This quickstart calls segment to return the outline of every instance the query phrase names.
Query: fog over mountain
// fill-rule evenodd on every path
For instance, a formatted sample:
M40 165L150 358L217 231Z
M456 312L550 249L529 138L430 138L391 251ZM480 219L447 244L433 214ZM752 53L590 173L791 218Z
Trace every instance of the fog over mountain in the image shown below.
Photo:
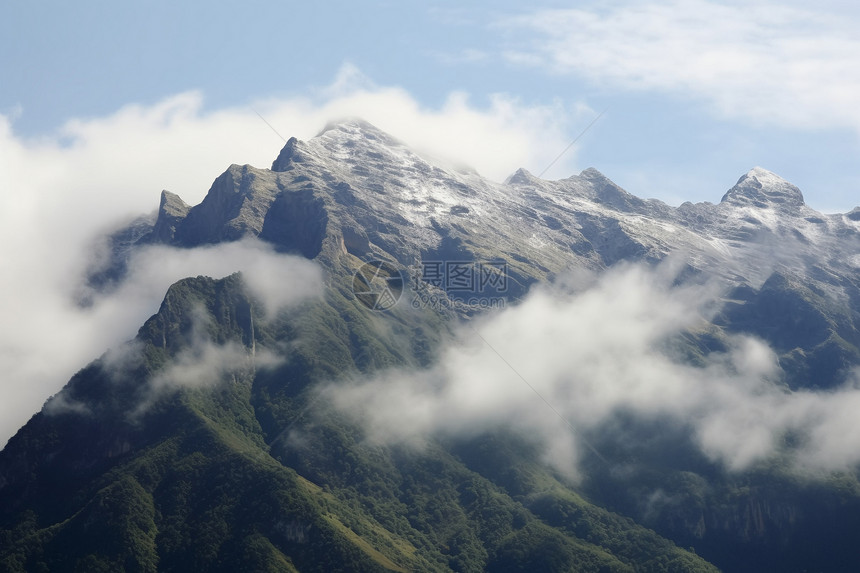
M83 311L78 305L81 273L100 252L99 238L142 216L156 215L159 189L168 189L193 204L202 200L214 176L232 162L267 166L283 141L249 107L209 110L201 92L183 92L148 105L128 105L107 116L70 120L52 135L32 139L16 133L14 117L0 113L0 254L5 269L0 279L2 312L12 326L0 332L0 365L7 374L0 383L0 443L4 443L81 366L120 340L132 337L142 321L155 310L165 290L162 284L143 301L123 300L120 314L108 307L102 312L97 304ZM471 165L493 179L503 180L516 165L540 164L566 144L564 130L572 117L558 107L524 106L500 95L488 108L478 108L464 96L455 94L437 109L425 109L404 90L376 86L353 66L344 65L319 100L300 97L256 102L255 109L287 135L311 138L329 118L358 113L391 129L428 155ZM190 274L207 271L188 269L170 278L171 282ZM575 148L559 165L562 170L575 155ZM131 317L124 313L133 306L142 310ZM50 360L45 359L45 347L50 347Z
M56 328L67 329L71 349L11 344L12 380L33 373L33 356L108 352L78 372L8 443L0 457L0 557L9 569L91 567L165 570L233 568L251 563L269 570L704 570L813 569L851 570L859 496L860 435L853 414L860 402L860 213L822 214L806 204L801 190L765 168L753 167L715 203L670 205L630 194L594 168L551 182L520 168L503 182L429 160L365 120L334 121L308 141L290 138L268 169L232 164L215 179L202 202L192 206L172 191L162 191L157 212L117 223L91 250L59 302ZM119 519L127 525L102 546L85 536L91 523L106 527ZM129 323L142 325L132 341L122 339Z

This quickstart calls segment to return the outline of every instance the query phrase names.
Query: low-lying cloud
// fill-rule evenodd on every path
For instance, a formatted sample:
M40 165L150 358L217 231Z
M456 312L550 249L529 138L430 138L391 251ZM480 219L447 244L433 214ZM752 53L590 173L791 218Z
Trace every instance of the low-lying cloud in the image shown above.
M183 277L204 275L219 278L240 271L249 293L261 302L266 313L270 314L306 298L319 295L322 287L322 269L314 263L301 257L279 254L269 245L257 239L248 237L240 241L190 249L183 249L164 246L147 246L134 253L129 262L127 275L119 288L108 295L95 298L97 311L107 317L129 313L126 322L146 311L135 306L151 308L160 301L169 286Z
M747 336L728 336L724 351L707 354L694 366L674 342L681 334L703 328L721 293L712 285L675 285L671 267L626 266L609 270L585 290L539 289L519 305L478 321L473 329L463 329L459 343L446 347L436 365L424 371L389 370L375 377L330 386L325 395L337 406L362 423L373 442L419 444L432 437L477 435L490 429L509 428L539 437L544 444L546 461L573 476L587 444L585 436L610 427L614 416L623 414L670 422L690 433L692 440L707 457L731 470L743 470L780 452L785 453L785 436L790 432L798 443L790 453L797 469L830 471L851 468L860 462L860 432L853 421L860 401L860 386L847 386L833 393L791 392L781 383L777 357L764 342Z
M133 336L143 319L155 312L167 286L179 278L201 274L218 277L245 269L252 288L274 307L288 302L295 292L294 267L250 244L223 246L224 250L166 251L154 249L139 254L130 279L115 296L100 299L91 309L79 309L75 304L81 277L91 258L95 236L117 228L118 223L155 210L160 190L172 190L192 205L202 200L212 181L232 163L269 167L284 142L254 113L258 112L283 135L309 139L333 118L361 116L421 151L469 164L485 175L501 180L520 165L539 171L566 143L565 124L577 112L557 106L529 107L512 98L497 95L484 107L473 105L465 94L454 93L437 109L426 109L402 89L376 86L352 66L344 66L331 86L306 96L260 101L248 107L205 110L200 92L182 93L150 106L129 105L105 117L71 120L55 134L31 140L15 135L13 118L0 115L0 312L4 322L0 337L0 446L68 380L75 371L110 348ZM561 173L571 173L575 152L562 160ZM271 267L275 275L260 283L253 280Z
M250 294L262 304L264 312L270 316L283 308L319 294L322 288L322 272L319 266L307 259L275 253L271 247L255 239L193 249L182 249L160 246L147 247L133 255L129 262L128 274L119 287L108 294L96 295L89 307L83 309L75 303L72 288L52 290L44 284L34 284L31 291L21 290L25 298L16 300L22 306L9 311L21 314L16 328L5 330L0 360L5 375L0 406L0 437L5 442L48 397L59 390L75 371L107 350L129 340L148 317L155 313L169 286L182 278L201 275L220 278L240 271ZM70 278L70 284L80 280L80 276Z
M182 388L199 388L212 387L229 379L235 382L238 377L252 375L260 368L271 368L283 362L283 358L266 349L243 345L235 341L219 344L214 343L208 334L208 326L213 318L202 308L198 308L192 315L192 326L189 344L148 381L147 391L142 400L131 414L132 418L145 412L158 398L171 391Z

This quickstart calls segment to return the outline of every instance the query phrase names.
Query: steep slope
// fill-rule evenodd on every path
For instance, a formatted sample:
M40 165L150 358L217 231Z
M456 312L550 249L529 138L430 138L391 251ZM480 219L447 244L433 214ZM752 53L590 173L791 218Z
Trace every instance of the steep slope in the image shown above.
M502 571L527 569L593 571L712 571L704 562L640 526L591 505L546 474L544 486L534 488L535 495L564 496L578 511L587 512L588 532L554 528L524 504L438 446L423 452L372 447L361 442L360 431L337 417L302 419L315 383L362 367L419 360L414 354L398 356L392 346L354 343L371 327L373 315L335 293L267 323L237 275L217 281L205 278L187 279L171 287L159 311L141 329L135 341L83 369L10 442L0 456L0 565L7 571L185 571L189 570L346 571ZM279 358L274 353L300 339L302 348Z
M603 270L620 262L656 262L679 255L687 265L678 281L718 280L725 286L725 304L709 326L680 342L691 357L723 348L726 334L749 333L766 340L778 352L787 389L834 388L860 363L860 221L853 215L823 215L806 206L799 190L770 172L755 167L717 204L671 206L631 195L592 168L562 181L544 181L520 169L503 184L434 166L368 123L351 121L330 125L307 143L291 138L269 170L233 165L216 179L203 202L192 207L165 191L157 213L110 237L103 263L89 275L93 296L120 283L134 254L154 244L189 249L253 236L282 251L312 259L326 272L324 296L267 320L235 276L218 282L198 277L177 283L128 349L109 354L81 372L0 452L0 561L8 570L167 570L259 568L265 570L709 571L708 563L675 545L690 547L727 570L756 570L777 562L782 570L855 568L851 539L860 492L854 474L810 486L780 465L730 473L690 447L688 434L649 421L619 418L627 439L620 443L593 437L605 459L584 459L585 480L577 485L547 469L526 437L495 434L428 445L424 450L371 445L361 429L317 398L319 385L390 367L427 368L458 323L484 310L474 299L499 298L513 305L533 286L575 269ZM354 294L356 271L372 259L384 261L408 276L403 298L384 313L373 312ZM427 264L497 265L505 270L505 285L450 287L425 273ZM200 365L189 379L178 366Z
M753 300L731 296L745 307L725 313L723 326L729 331L754 333L771 343L792 367L792 387L831 387L840 384L860 351L857 306L860 296L860 222L850 214L823 215L805 205L801 191L771 172L754 167L718 203L684 204L676 209L656 200L642 200L628 193L592 168L562 181L544 181L520 169L502 185L488 181L474 173L450 172L429 163L386 134L359 119L330 125L307 143L291 138L269 170L233 165L216 180L202 203L189 209L174 195L164 195L156 222L145 235L144 220L112 237L113 253L90 279L95 287L121 278L126 260L135 247L155 241L186 248L255 235L284 251L316 259L331 268L342 268L345 258L387 260L406 270L424 262L495 262L505 267L509 279L502 297L516 301L535 282L546 281L573 268L600 270L622 261L659 261L671 255L683 257L694 274L714 275L745 294L765 288ZM791 311L782 301L799 296L811 314L797 324L811 320L828 324L823 339L811 340L802 326L773 325L762 305L780 313ZM466 302L483 292L461 289L437 294ZM826 372L814 366L832 357L838 366ZM757 315L756 327L743 317ZM460 307L459 314L468 314L471 309ZM807 293L817 293L813 304Z

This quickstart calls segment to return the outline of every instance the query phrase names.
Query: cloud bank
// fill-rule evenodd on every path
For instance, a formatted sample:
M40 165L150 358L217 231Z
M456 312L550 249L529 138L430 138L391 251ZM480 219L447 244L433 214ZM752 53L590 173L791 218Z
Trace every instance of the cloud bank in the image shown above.
M106 351L132 338L146 319L156 312L169 286L182 278L201 275L219 278L241 271L248 290L263 304L263 310L270 315L285 307L320 294L322 287L322 271L317 265L305 259L276 253L268 246L255 239L247 239L239 242L187 250L156 246L143 249L130 259L127 277L118 289L106 295L96 296L88 309L77 306L71 289L52 289L46 284L34 284L28 292L22 285L17 298L8 302L4 312L19 315L14 328L4 329L0 360L5 376L0 387L4 399L0 404L0 438L4 443L39 408L46 398L60 389L74 372ZM222 352L205 353L201 350L198 354L221 356ZM32 275L19 278L33 281ZM74 274L69 283L77 282Z
M224 246L223 250L174 252L151 250L141 253L123 290L85 311L74 304L82 273L91 259L95 236L120 227L122 222L155 209L161 189L170 189L192 205L202 200L212 181L232 163L269 167L284 142L256 115L257 111L285 137L311 138L332 119L359 115L428 154L467 163L484 174L500 180L522 165L538 171L565 145L564 125L576 114L559 106L528 107L511 98L496 95L484 108L473 105L465 94L454 93L437 109L424 108L402 89L376 86L352 66L345 66L331 85L305 96L261 101L244 108L205 110L201 93L182 93L151 106L129 105L108 116L69 121L57 134L37 139L22 139L13 132L14 118L0 115L0 313L4 320L0 340L0 445L81 367L108 349L132 337L145 318L155 312L168 284L183 277L203 274L218 277L240 270L279 269L280 278L255 285L260 294L277 306L296 278L312 275L252 244ZM576 154L570 153L560 170L569 169ZM295 292L303 292L308 282L302 278Z
M847 127L860 132L860 112L856 103L860 97L860 69L855 65L860 55L860 43L856 31L860 18L852 9L829 10L825 4L811 8L801 3L743 2L705 0L670 0L644 2L615 2L591 8L542 10L500 22L504 28L528 32L530 39L514 45L507 53L508 60L522 65L539 67L560 74L574 74L599 84L631 90L656 91L694 98L709 103L720 116L762 124L814 129Z
M128 313L131 320L146 310L129 308L135 304L149 308L162 299L168 287L181 278L191 276L223 277L240 271L250 293L263 304L264 311L270 314L304 299L320 295L323 281L322 270L314 263L301 257L278 254L267 244L255 238L246 238L240 241L191 249L180 249L164 246L149 246L133 254L130 260L127 278L116 291L96 299L96 308L107 317Z
M586 288L573 293L568 289L539 289L519 305L479 321L473 330L463 330L460 341L445 348L436 366L418 373L393 369L375 377L330 386L324 395L338 408L352 415L365 426L369 441L420 445L425 439L442 436L469 436L500 428L514 429L540 439L545 447L545 460L572 476L588 444L585 436L611 428L614 415L632 414L645 419L667 421L688 432L702 453L731 471L743 470L786 450L785 439L789 432L798 443L788 454L799 471L828 471L846 469L860 464L860 434L853 420L860 402L860 381L832 393L790 392L780 382L780 371L775 353L763 342L746 336L728 336L725 351L711 353L693 366L674 343L682 333L702 328L719 299L719 290L712 285L675 286L673 269L665 265L655 270L640 265L612 268Z

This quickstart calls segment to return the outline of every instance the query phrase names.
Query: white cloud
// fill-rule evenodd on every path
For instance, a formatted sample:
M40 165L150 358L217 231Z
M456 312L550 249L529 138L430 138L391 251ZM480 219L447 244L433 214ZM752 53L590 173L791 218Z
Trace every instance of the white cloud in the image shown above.
M369 440L386 443L401 442L420 445L427 438L450 435L466 436L501 427L522 431L544 440L546 461L574 476L585 433L609 429L614 416L622 412L672 422L679 428L691 428L693 440L707 456L733 470L742 470L778 452L788 431L807 438L792 454L797 469L823 471L848 469L860 463L860 430L855 422L860 389L851 385L833 393L789 392L779 382L779 370L774 353L763 342L747 337L728 337L728 351L706 356L704 365L694 367L674 355L665 342L687 330L701 326L718 295L713 286L673 286L671 266L650 270L640 265L609 270L590 287L575 294L540 289L521 304L479 321L474 331L462 330L462 339L442 350L438 364L420 373L396 370L330 387L325 395L338 407L353 415L366 426ZM535 394L530 385L575 428L575 433Z
M283 362L283 358L265 349L248 348L236 342L228 342L222 345L213 343L206 332L208 323L213 319L205 309L200 308L192 316L192 329L190 344L181 350L169 363L149 380L147 391L141 401L129 415L134 418L146 412L160 396L178 388L194 388L213 387L230 379L235 383L239 377L251 375L258 369L273 367ZM135 345L131 345L130 353L135 351Z
M492 95L486 108L474 105L465 92L451 92L439 109L423 108L409 93L399 88L377 86L352 65L344 65L333 84L319 91L323 100L300 99L260 102L260 113L285 136L289 133L304 139L311 137L330 120L357 116L366 120L399 139L420 153L450 163L466 164L488 178L501 181L521 166L539 173L569 142L568 128L574 120L593 117L595 113L582 103L569 107L559 102L546 106L529 106L512 97L502 94ZM548 175L566 177L572 174L576 148L565 155L565 161Z
M284 307L318 295L322 287L322 271L314 262L298 257L274 253L271 248L257 240L247 239L238 242L188 250L157 246L143 249L130 260L128 277L117 290L107 295L97 296L89 308L83 309L76 305L70 287L78 281L76 274L70 274L67 285L52 285L46 281L61 279L34 264L36 273L15 275L2 286L15 296L4 303L3 313L14 318L2 332L0 363L5 374L0 391L4 395L0 407L0 439L5 441L38 409L47 397L60 389L75 371L105 351L131 338L147 318L155 313L169 286L184 277L202 275L220 278L241 271L251 294L259 300L269 315ZM85 254L69 253L80 263L86 260ZM70 269L72 273L81 272L83 265Z
M535 33L530 44L513 48L507 55L511 61L523 65L544 67L558 74L576 74L600 84L634 90L654 90L693 97L709 103L722 116L758 123L814 129L847 127L860 131L860 112L856 103L860 97L860 69L855 65L860 55L860 41L856 33L860 18L853 8L768 2L735 2L707 0L670 0L645 2L614 2L605 7L577 9L543 10L503 21L503 27Z
M106 117L71 120L56 134L36 139L23 139L14 133L12 117L0 115L0 308L4 323L0 337L0 443L4 443L78 369L110 347L132 337L144 318L155 312L167 285L184 276L199 274L222 276L243 268L252 272L268 266L273 257L251 244L227 246L222 250L167 254L153 249L139 256L134 277L121 292L84 311L72 304L96 234L117 227L121 220L155 210L160 189L170 189L192 205L202 200L212 181L232 163L268 167L284 143L255 115L258 110L282 135L310 139L334 117L361 116L424 152L469 163L484 174L501 179L523 165L537 171L564 145L564 125L571 115L563 106L529 107L511 98L497 96L484 108L471 104L465 94L452 94L439 109L424 108L402 89L376 86L353 67L345 66L332 85L306 97L259 101L252 107L204 110L202 94L191 92L177 95L151 106L129 105ZM258 293L277 306L290 290L280 288L281 281L293 281L291 265L280 279L256 283ZM569 169L575 153L567 157Z
M127 313L119 322L132 322L146 310L132 308L136 303L150 309L160 301L169 286L183 277L199 275L221 277L240 271L251 294L261 301L266 312L270 314L304 299L319 295L323 284L322 269L313 262L299 257L276 254L270 246L254 238L247 238L237 242L187 249L179 249L163 246L150 246L139 251L130 259L128 277L117 291L97 300L96 311L103 314L106 322L110 316L121 316Z

